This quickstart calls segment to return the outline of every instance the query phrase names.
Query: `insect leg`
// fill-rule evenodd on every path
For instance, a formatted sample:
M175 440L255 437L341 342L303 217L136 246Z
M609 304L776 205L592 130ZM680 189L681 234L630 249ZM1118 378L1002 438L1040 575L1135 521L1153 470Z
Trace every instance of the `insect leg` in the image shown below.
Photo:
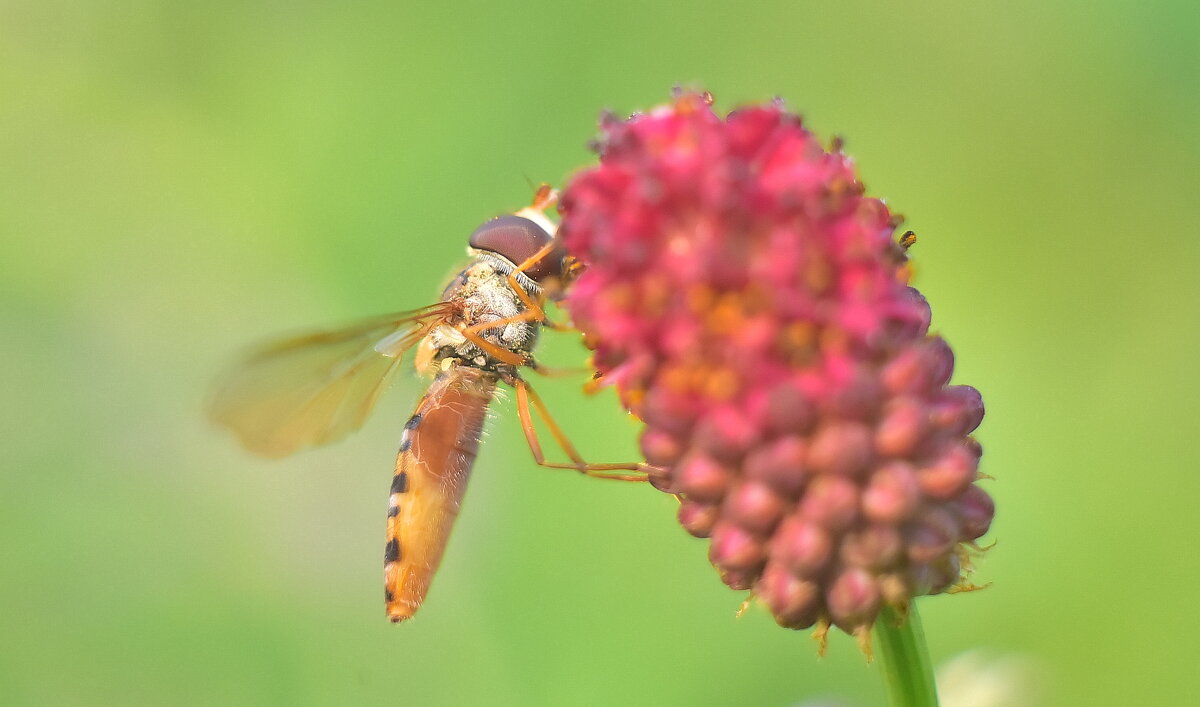
M555 251L560 242L556 237L516 266L513 272L509 273L506 279L509 286L528 309L536 313L535 318L550 329L559 330L571 330L571 327L547 319L541 303L530 296L517 280L516 274L524 272ZM541 183L536 190L529 206L517 212L518 216L535 217L539 216L557 201L559 193L547 183Z
M547 326L553 329L561 326L553 322L546 320L544 310L539 302L532 297L518 281L516 275L524 272L538 263L553 252L558 244L557 239L553 239L516 266L506 277L507 284L522 302L528 310L536 313L535 318L543 322Z
M508 274L506 279L509 286L529 311L534 313L534 318L550 329L560 331L568 331L574 328L551 320L547 318L543 307L529 295L516 279L515 273L532 266L540 260L543 254L548 253L554 242L551 242L517 267L513 272Z
M531 358L522 356L490 343L478 336L478 332L499 328L511 323L535 320L539 314L531 310L526 310L519 314L491 321L471 325L460 330L464 337L483 350L506 363L521 366L527 366L541 374L550 376L586 373L588 369L583 368L566 370L551 369L538 366Z
M518 413L527 441L536 463L549 468L564 469L573 469L591 477L627 481L647 481L647 465L638 463L618 463L598 464L585 462L550 415L541 399L523 379L517 378L512 382L516 391ZM530 401L562 449L574 463L568 464L547 461L543 453L530 412ZM613 473L622 470L637 473Z
M469 333L473 334L478 332L500 328L510 323L522 322L536 320L540 315L536 312L527 309L518 314L486 322L482 322L466 327L461 330L465 335Z
M517 366L524 366L527 362L527 357L506 349L486 340L477 334L474 326L459 330L466 339L490 356L506 364ZM494 323L488 323L489 327Z
M536 312L536 318L547 328L560 331L573 331L574 327L556 322L547 318L541 302L542 298L534 299L518 281L516 275L529 269L554 252L560 244L557 238L547 243L536 252L517 265L506 277L507 284L529 310Z
M477 335L480 332L501 327L510 323L528 321L536 319L537 314L529 309L521 313L500 319L468 326L460 330L464 337L481 349L496 358L506 363L513 365L529 367L537 373L549 377L554 377L586 374L591 370L585 367L571 368L550 368L539 365L530 357L517 354L489 342Z

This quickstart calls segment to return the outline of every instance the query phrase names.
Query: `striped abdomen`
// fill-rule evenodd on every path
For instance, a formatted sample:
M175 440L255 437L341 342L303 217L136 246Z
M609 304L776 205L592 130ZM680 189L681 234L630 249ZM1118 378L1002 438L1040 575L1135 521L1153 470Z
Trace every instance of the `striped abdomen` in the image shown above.
M488 406L494 394L497 375L474 368L459 366L439 374L405 426L391 489L385 555L385 585L388 618L395 623L411 617L422 603L433 575L438 568L476 456Z

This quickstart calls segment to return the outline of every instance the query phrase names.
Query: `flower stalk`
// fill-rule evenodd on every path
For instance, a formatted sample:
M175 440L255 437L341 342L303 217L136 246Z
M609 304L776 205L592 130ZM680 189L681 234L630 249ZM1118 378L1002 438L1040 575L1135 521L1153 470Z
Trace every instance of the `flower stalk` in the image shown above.
M890 704L894 707L934 707L938 704L935 680L925 641L924 633L914 601L909 606L907 614L903 615L889 607L884 609L876 623L873 632L881 663Z

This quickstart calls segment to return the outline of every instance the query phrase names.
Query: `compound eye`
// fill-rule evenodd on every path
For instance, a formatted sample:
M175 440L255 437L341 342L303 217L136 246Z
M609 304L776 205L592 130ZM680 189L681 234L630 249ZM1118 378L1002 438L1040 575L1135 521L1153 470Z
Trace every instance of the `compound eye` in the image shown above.
M496 253L518 266L535 255L554 238L533 220L514 215L503 215L484 223L473 232L469 240L470 248ZM559 248L555 248L527 267L523 273L539 283L547 278L561 276L564 255Z

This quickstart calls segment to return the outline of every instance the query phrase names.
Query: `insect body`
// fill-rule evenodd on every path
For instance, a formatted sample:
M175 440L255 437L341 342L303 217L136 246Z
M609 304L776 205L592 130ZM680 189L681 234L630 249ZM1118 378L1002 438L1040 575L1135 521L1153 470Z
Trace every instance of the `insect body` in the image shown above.
M562 277L562 255L546 249L553 243L545 227L524 216L505 216L484 224L472 235L471 246L477 250L476 260L454 278L443 294L443 301L454 306L451 313L419 342L417 368L435 375L432 384L403 431L389 503L385 560L385 594L388 618L395 622L411 617L423 601L431 578L438 567L477 452L487 410L499 380L516 387L525 385L518 375L518 366L532 364L531 354L541 328L542 285L517 267L530 269L529 258L555 259L548 266L536 261L533 273L540 278ZM390 342L384 341L377 347L386 353Z
M444 551L476 455L489 403L499 382L514 387L523 428L537 464L568 469L603 478L644 481L645 469L639 464L588 464L578 456L519 372L522 367L538 369L531 356L545 318L543 310L548 288L563 288L574 270L553 236L556 227L541 213L555 197L548 187L541 188L532 206L482 224L469 239L474 260L449 283L439 303L421 309L372 319L344 329L292 338L261 349L230 374L212 400L211 416L233 431L248 449L267 456L285 456L303 447L333 442L361 426L407 350L416 346L416 368L434 379L403 431L390 494L385 552L385 584L388 619L397 622L412 616L421 604ZM571 464L547 462L542 454L530 413L531 403L571 459Z

